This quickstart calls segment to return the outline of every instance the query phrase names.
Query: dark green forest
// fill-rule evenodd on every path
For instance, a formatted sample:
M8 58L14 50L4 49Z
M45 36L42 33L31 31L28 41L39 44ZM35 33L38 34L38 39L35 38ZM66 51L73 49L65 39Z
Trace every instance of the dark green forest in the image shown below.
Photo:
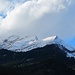
M64 51L66 50L64 47L64 50L62 50L57 46L59 45L57 45L51 44L53 45L48 45L44 47L31 50L32 51L24 52L14 52L3 49L0 50L0 75L18 75L16 74L21 75L75 75L75 61L74 57L66 57L67 53Z

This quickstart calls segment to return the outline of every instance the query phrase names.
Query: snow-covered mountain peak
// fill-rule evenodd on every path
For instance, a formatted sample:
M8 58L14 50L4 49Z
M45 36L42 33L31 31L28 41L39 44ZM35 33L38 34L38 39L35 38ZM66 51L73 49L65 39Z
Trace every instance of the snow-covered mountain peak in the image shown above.
M36 36L25 36L24 38L27 42L27 40L30 41L28 40L38 41L38 37Z
M11 35L13 36L10 36L4 40L2 41L5 43L15 41L19 39L19 37L15 35Z
M57 36L51 36L53 37L48 37L42 40L45 41L53 41L59 37Z
M14 36L11 36L4 40L2 41L4 42L0 43L0 48L4 48L5 49L14 51L19 52L25 52L39 47L43 47L47 45L54 44L58 44L59 48L63 49L63 47L67 48L69 50L73 50L75 49L64 42L64 41L59 38L58 37L58 36L47 37L47 38L40 40L36 37L38 36L26 36L21 38L21 37L13 35Z
M44 39L43 40L43 41L45 45L54 44L58 44L61 49L63 49L64 46L66 49L73 51L71 50L75 50L74 48L65 42L57 36L51 36L53 37L48 37Z
M14 51L19 52L21 51L24 52L34 48L33 46L38 40L37 36L29 36L21 37L13 35L11 36L10 36L6 39L1 42L0 47L0 48L4 48L5 49ZM32 46L32 47L31 48L31 46Z
M57 37L59 36L50 36L52 37L48 37L44 39L42 39L41 45L42 47L46 45L54 44L55 43L56 45L59 40L56 42L54 41L60 38Z
M67 49L71 51L74 50L75 50L73 47L68 44L63 40L57 37L58 38L54 39L53 44L58 44L60 46L61 45Z
M52 44L55 44L56 45L56 43L61 50L68 49L65 51L67 53L67 58L69 56L69 57L73 57L74 56L75 57L75 53L69 53L69 52L75 52L75 49L69 45L65 43L63 40L60 39L58 36L47 37L47 38L40 40L37 38L37 36L25 36L25 37L19 37L19 36L15 36L15 35L11 36L1 42L0 42L0 49L6 49L11 51L15 51L15 52L26 52L26 51L29 51L36 48L40 48L46 46L46 45L52 45ZM68 51L70 51L68 52Z
M14 40L14 42L18 41L22 41L23 39L27 41L34 40L38 41L36 40L38 40L37 36L26 36L21 38L21 37L15 35L11 35L13 36L10 36L7 38L3 40L3 43L11 42L11 44Z

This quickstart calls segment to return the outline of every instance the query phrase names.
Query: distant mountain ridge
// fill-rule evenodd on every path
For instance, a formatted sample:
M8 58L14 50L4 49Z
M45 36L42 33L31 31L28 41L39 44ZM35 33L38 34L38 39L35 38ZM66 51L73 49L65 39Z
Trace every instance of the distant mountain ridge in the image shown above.
M75 49L69 45L67 44L57 36L53 36L45 38L46 39L39 40L37 36L26 36L23 38L22 38L18 36L13 35L4 40L0 43L0 49L5 49L16 52L26 52L37 48L41 48L47 45L56 44L57 44L60 49L63 50L65 49L63 48L66 48L65 52L66 52L68 57L75 57Z

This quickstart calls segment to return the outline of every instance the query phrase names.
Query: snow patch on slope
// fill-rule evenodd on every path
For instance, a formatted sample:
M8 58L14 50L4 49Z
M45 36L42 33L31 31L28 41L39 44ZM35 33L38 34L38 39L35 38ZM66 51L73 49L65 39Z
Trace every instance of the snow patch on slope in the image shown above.
M56 36L51 36L53 37L48 37L42 40L45 41L52 41L56 38L58 37Z

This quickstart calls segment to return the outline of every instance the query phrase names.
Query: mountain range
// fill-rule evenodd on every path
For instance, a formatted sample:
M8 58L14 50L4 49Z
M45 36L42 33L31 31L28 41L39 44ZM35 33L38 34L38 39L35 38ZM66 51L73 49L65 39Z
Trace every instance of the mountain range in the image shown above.
M16 52L25 52L29 51L33 49L44 47L44 46L53 44L57 44L60 49L63 50L65 50L63 48L67 49L64 51L66 52L68 57L75 57L75 49L69 45L65 43L62 39L58 38L58 36L53 36L45 38L46 39L39 40L37 36L25 36L24 38L22 37L23 38L13 35L3 40L0 44L0 49L5 49Z
M45 38L46 39L39 40L37 36L26 36L23 38L24 37L20 37L13 35L9 37L0 42L0 75L18 75L16 74L21 75L75 75L75 49L69 45L67 44L61 39L57 36L53 36Z

